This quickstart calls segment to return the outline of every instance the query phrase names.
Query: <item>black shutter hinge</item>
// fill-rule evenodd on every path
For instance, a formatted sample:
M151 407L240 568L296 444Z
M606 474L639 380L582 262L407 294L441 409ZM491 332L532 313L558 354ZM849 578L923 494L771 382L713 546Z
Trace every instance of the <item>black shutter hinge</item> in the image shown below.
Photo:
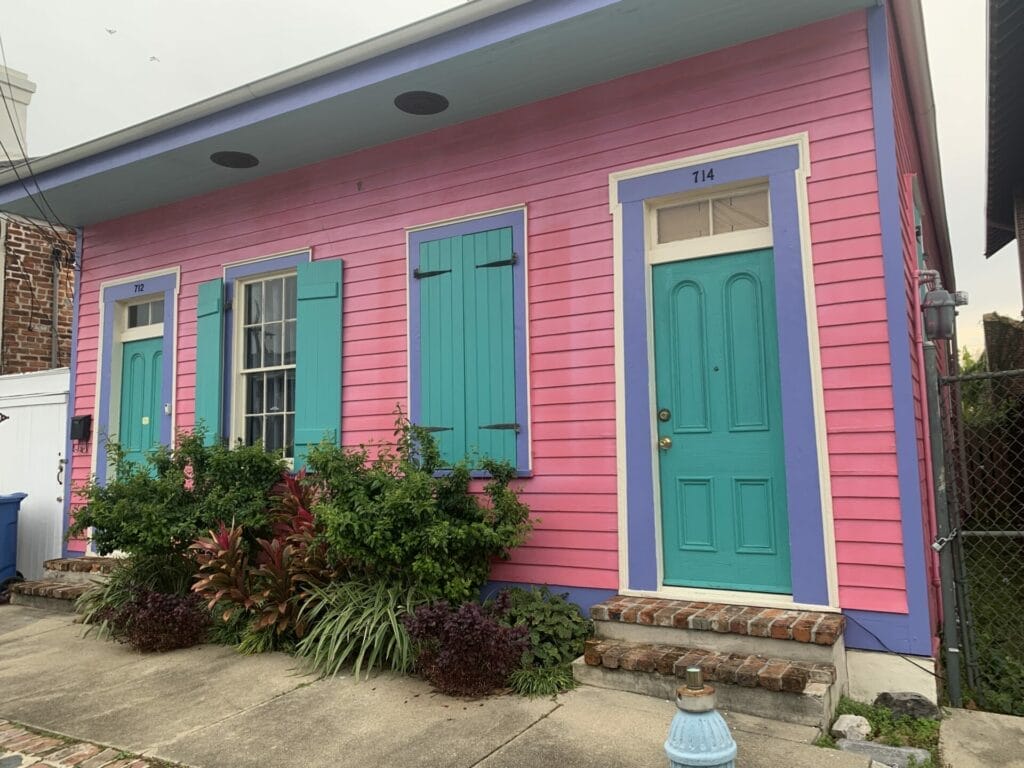
M232 310L233 303L231 299L226 298L223 302L223 310L226 312Z
M417 280L445 274L451 272L451 269L425 271L421 271L419 268L415 268L412 276Z
M447 431L451 431L454 429L451 427L429 426L421 426L420 429L427 432L431 433Z
M476 265L476 268L494 268L506 266L514 266L518 261L518 256L514 251L509 259L490 262L482 264Z
M520 433L520 425L517 423L496 423L498 424L482 425L479 427L480 429L495 430L510 430Z

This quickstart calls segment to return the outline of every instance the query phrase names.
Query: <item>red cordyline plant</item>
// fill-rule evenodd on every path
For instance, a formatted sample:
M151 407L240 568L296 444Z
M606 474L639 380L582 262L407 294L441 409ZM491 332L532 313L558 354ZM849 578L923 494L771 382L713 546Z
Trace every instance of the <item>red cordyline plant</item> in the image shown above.
M300 610L308 589L328 582L336 573L328 561L325 546L318 540L316 521L310 510L315 496L303 470L294 476L285 475L278 487L271 539L256 539L256 548L251 552L242 526L221 524L217 530L191 544L200 570L192 589L206 600L211 610L219 606L225 609L221 617L226 622L238 608L253 614L252 630L259 631L271 629L279 636L291 631L299 638L305 633L305 621L300 618Z

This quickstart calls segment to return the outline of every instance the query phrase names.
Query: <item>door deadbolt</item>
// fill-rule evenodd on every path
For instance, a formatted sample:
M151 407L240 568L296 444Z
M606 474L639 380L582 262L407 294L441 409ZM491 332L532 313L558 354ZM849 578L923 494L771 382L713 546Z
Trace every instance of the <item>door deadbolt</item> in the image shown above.
M659 421L664 422L668 422L671 417L671 412L667 409L663 408L658 411L657 417Z

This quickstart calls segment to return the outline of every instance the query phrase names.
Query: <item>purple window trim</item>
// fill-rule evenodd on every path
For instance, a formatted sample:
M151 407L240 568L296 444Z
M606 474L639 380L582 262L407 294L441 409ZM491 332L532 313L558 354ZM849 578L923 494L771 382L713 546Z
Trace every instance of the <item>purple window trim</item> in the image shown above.
M114 341L114 323L117 302L133 299L153 298L162 293L164 301L161 402L174 405L173 381L174 371L176 293L178 285L178 276L175 272L155 276L138 278L126 277L117 284L106 287L103 291L104 318L102 332L103 346L99 394L98 445L95 475L99 484L107 480L108 462L106 440L108 435L111 400L114 390L111 379ZM168 446L172 440L171 428L172 414L161 413L160 442ZM144 292L136 292L135 287L139 283L145 284Z
M66 534L70 525L73 462L77 458L83 460L82 455L76 456L73 451L74 447L71 438L71 420L75 413L75 399L78 353L78 332L84 245L84 228L79 228L76 232L71 345L69 367L69 385L65 450L64 456L66 461L64 475L62 525L62 558L82 556L80 553L69 550Z
M808 346L802 251L796 177L800 157L798 146L792 145L689 167L659 172L619 182L618 188L622 211L622 287L624 339L628 553L630 590L658 591L656 516L653 497L655 470L651 454L652 434L647 329L645 203L648 199L735 182L768 177L772 218L784 442L793 598L797 603L827 605L829 598L810 356ZM714 181L694 183L695 173L714 166Z
M909 615L869 612L881 637L887 620L893 625L893 637L906 637L908 643L931 636L922 506L917 459L917 438L911 369L911 353L905 290L905 270L902 241L896 135L889 52L887 8L882 5L867 9L867 30L882 241L888 334L890 351L905 575ZM922 651L901 647L893 646L893 650L917 653Z
M613 4L619 0L535 0L530 2L396 50L201 118L195 119L153 135L39 174L34 180L44 191L273 118L301 108L445 61L475 50L498 44L541 28L569 20ZM0 189L0 204L23 198L25 190L18 184L12 183Z
M234 316L233 312L236 284L238 280L295 268L301 263L306 263L312 260L312 251L308 248L300 251L236 265L229 265L224 268L225 309L224 314L224 359L223 363L224 379L222 386L222 418L220 436L229 439L232 432L233 416L231 409L235 371L233 354L234 338Z
M526 477L532 474L530 459L530 432L527 377L528 365L526 350L526 278L527 262L525 234L525 222L526 212L523 208L445 225L410 231L408 241L409 322L409 418L415 424L421 413L419 316L420 302L419 284L412 274L419 264L419 247L425 242L508 227L512 229L512 251L520 256L520 261L513 268L513 319L515 350L516 419L521 428L516 437L516 468L519 476ZM473 477L489 477L487 472L474 472Z

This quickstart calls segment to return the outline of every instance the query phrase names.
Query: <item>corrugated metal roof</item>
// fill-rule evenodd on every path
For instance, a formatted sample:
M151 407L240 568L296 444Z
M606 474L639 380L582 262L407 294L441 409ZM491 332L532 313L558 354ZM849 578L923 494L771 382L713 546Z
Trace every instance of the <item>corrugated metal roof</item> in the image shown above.
M989 33L988 48L989 78L988 103L988 175L986 256L990 256L1015 238L1013 192L1015 186L1024 185L1024 3L1019 0L989 0Z

